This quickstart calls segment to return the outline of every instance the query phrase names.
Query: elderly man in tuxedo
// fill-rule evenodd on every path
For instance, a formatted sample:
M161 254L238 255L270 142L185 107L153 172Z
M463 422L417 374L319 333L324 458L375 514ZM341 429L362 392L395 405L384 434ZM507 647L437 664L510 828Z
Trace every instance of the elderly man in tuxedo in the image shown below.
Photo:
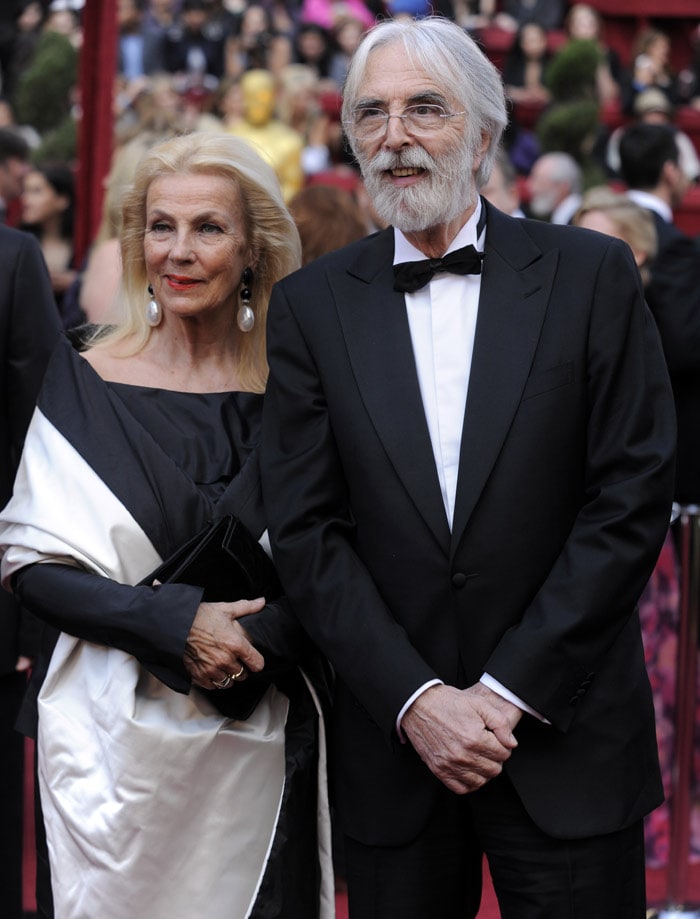
M343 119L370 195L389 228L322 258L282 281L272 294L268 331L269 378L263 424L263 479L274 558L298 615L336 670L332 768L338 815L344 838L352 919L466 919L479 909L481 853L486 853L504 919L641 919L645 913L642 817L661 802L652 705L635 606L666 534L671 509L675 428L672 396L662 352L630 250L618 240L591 232L507 216L479 198L507 119L500 76L464 31L447 20L387 21L370 30L354 57L346 84Z

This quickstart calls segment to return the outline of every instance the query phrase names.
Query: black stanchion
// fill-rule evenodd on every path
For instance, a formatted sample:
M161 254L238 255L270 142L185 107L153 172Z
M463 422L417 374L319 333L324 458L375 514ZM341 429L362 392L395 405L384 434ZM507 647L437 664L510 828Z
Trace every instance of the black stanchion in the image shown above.
M691 799L690 793L692 778L698 644L698 620L700 612L700 505L675 505L674 510L675 526L679 527L680 567L680 606L676 695L676 737L670 808L670 840L666 903L647 913L649 919L700 919L700 904L688 903Z

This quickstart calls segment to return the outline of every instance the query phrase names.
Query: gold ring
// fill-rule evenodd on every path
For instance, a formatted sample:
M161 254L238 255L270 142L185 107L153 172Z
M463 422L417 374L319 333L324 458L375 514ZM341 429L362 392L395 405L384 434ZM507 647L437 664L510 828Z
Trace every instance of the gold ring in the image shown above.
M243 674L245 671L245 667L246 666L242 665L239 671L235 674L231 674L229 675L231 680L234 681L238 680Z
M225 689L230 686L234 679L233 675L226 675L223 680L219 681L219 682L212 680L212 684L219 689Z

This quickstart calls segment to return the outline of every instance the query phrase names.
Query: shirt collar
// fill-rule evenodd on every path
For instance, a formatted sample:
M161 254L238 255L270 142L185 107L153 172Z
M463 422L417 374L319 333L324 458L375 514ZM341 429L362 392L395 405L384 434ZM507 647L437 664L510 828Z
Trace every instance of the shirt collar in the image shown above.
M647 192L636 189L629 189L626 194L629 198L640 206L648 210L652 210L668 223L673 223L673 213L670 207L666 203L656 196Z

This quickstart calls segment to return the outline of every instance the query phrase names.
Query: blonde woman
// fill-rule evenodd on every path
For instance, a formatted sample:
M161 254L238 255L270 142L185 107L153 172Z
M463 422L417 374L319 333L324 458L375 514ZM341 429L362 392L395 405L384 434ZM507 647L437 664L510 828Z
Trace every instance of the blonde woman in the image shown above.
M323 730L314 692L297 665L315 658L285 603L232 596L225 602L204 602L202 586L140 581L213 518L233 511L257 539L266 530L258 486L256 448L266 377L265 320L271 285L300 263L299 238L272 171L246 143L227 135L206 133L168 140L147 153L125 198L121 234L121 321L90 339L80 354L64 340L53 357L26 443L13 498L0 519L3 582L30 609L61 632L38 692L38 770L54 905L57 919L198 916L220 919L252 917L330 917L333 911L327 858L327 816L321 758ZM41 915L52 915L45 877L38 897Z

